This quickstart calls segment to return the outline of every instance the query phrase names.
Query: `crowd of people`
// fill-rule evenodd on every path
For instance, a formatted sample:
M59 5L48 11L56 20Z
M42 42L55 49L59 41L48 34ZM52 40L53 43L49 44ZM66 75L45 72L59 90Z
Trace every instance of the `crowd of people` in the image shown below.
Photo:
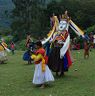
M76 37L71 40L71 45L72 43L71 48L73 50L77 50L84 49L84 56L85 60L87 58L89 58L89 54L91 50L95 48L95 36L94 32L90 32L90 34L86 34L86 39L82 39L82 42L78 42L78 39Z
M25 43L27 50L24 54L23 57L24 60L28 61L28 64L35 63L35 70L33 80L33 84L40 84L41 88L44 88L46 83L52 81L54 81L54 79L53 75L51 71L56 72L56 76L58 77L62 77L64 76L64 72L68 72L69 68L72 64L71 56L70 52L70 48L67 50L64 56L65 57L60 57L60 50L64 44L64 43L67 38L69 34L68 31L64 30L65 31L61 34L59 34L57 38L52 41L54 42L48 42L45 44L43 46L41 40L38 41L34 43L32 39L31 38L30 34L27 35L26 44ZM65 14L60 17L60 20L63 19L67 21L68 23L69 18L67 14L67 10L65 13ZM53 28L55 20L56 17L55 17L53 13L53 16L51 18L51 24ZM60 22L57 20L56 18L56 22ZM55 31L57 30L56 28Z
M28 61L28 64L34 63L35 65L35 69L32 83L38 85L40 85L41 88L44 88L46 83L52 81L54 81L54 77L51 71L56 72L56 76L59 77L63 77L65 72L68 72L69 69L72 64L73 63L71 54L70 49L71 49L70 46L71 48L70 44L66 52L62 58L60 55L60 51L62 47L64 44L64 43L69 35L69 32L67 30L63 30L63 32L59 32L62 34L57 34L59 35L55 37L57 38L52 41L54 42L49 41L45 44L43 46L41 40L36 41L38 42L33 42L32 38L31 40L31 36L32 35L28 34L27 35L25 46L27 50L24 54L23 56L23 60ZM95 47L95 35L90 34L90 35L87 40L84 40L84 58L89 58L89 52L90 48ZM0 43L0 63L4 63L7 59L7 55L5 51L5 50L9 50L7 46L7 45L3 39ZM62 20L66 20L67 23L70 19L70 18L67 13L68 13L66 10L64 15L60 15L56 22L60 22ZM13 41L12 41L10 45L10 49L13 55L15 54L15 45ZM53 28L55 21L55 17L54 13L50 19L51 28ZM80 49L80 45L78 44L75 45L77 46L73 46L79 50ZM57 31L57 29L54 30Z
M28 63L28 64L35 63L35 70L33 80L33 84L40 84L41 88L44 88L46 83L50 81L54 81L54 78L52 73L51 72L51 71L56 72L56 76L59 77L65 76L63 75L65 74L63 73L68 72L69 69L72 64L73 60L72 62L72 57L70 53L70 48L71 50L70 46L63 58L60 58L60 49L62 48L63 44L64 43L59 43L60 39L61 38L64 42L68 36L69 33L66 31L64 31L63 34L62 34L57 38L52 42L54 43L48 42L43 46L41 42L41 40L40 40L35 43L33 41L31 38L30 34L28 34L26 42L26 46L28 50L26 52L24 55L23 59L29 62ZM94 39L92 41L92 37L88 37L91 39L82 40L85 42L83 43L84 49L84 58L89 58L89 49L92 47L93 43L92 43ZM59 21L56 22L58 22L62 20L63 19L67 21L67 23L70 18L69 19L68 15L66 10L64 15L60 15ZM53 16L49 19L51 20L50 25L51 23L51 28L53 28L54 24L54 13ZM80 49L80 45L78 43L76 47L76 48ZM61 35L65 34L64 35L64 36ZM25 57L27 56L28 58Z

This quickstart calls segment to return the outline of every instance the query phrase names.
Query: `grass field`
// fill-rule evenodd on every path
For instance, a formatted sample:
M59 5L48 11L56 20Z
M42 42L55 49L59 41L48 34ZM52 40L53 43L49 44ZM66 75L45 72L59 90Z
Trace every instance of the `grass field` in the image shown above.
M83 50L79 51L73 51L72 53L75 60L73 65L70 69L69 72L65 73L65 76L62 78L55 78L55 83L54 81L51 85L44 89L39 89L41 88L35 87L32 83L32 81L34 69L34 65L27 65L27 62L25 62L22 60L22 56L23 52L19 51L17 51L15 55L13 55L9 54L9 59L7 64L4 64L0 65L0 96L95 96L95 50L92 50L90 53L90 58L86 60L83 59ZM77 71L74 70L77 69Z

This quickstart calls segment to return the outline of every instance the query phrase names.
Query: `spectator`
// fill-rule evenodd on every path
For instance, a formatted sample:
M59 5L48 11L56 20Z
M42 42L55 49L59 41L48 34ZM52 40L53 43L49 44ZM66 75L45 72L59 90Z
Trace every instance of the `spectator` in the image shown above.
M11 51L14 56L15 45L13 41L12 41L10 45Z

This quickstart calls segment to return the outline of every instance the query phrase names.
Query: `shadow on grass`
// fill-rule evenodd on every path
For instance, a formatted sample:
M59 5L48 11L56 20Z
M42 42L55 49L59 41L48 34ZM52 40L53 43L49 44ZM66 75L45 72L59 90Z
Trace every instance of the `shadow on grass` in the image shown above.
M55 80L62 80L60 79L69 80L67 81L72 80L80 79L80 76L70 75L64 74L66 75L60 76L56 76L54 73L53 77L54 75Z
M54 86L54 84L50 84L53 82L49 83L47 83L45 84L45 88L41 88L41 85L33 85L32 83L32 87L35 89L44 89L53 88Z
M4 63L0 63L0 67L2 65L8 64L6 62Z

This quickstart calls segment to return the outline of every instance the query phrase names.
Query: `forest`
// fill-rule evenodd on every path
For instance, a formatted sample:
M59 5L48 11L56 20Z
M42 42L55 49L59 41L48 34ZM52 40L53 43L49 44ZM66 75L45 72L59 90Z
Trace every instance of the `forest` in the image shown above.
M55 14L55 15L59 16L60 14L64 14L64 11L67 10L68 10L68 13L72 20L83 30L85 30L89 28L89 26L91 30L89 31L94 31L95 19L95 0L56 0L50 0L48 3L44 2L49 0L46 0L13 0L15 7L12 13L13 17L13 23L11 25L12 30L12 34L15 36L17 40L19 40L26 37L26 35L28 32L31 33L32 36L36 38L39 36L44 36L49 32L50 28L50 17L54 12Z

